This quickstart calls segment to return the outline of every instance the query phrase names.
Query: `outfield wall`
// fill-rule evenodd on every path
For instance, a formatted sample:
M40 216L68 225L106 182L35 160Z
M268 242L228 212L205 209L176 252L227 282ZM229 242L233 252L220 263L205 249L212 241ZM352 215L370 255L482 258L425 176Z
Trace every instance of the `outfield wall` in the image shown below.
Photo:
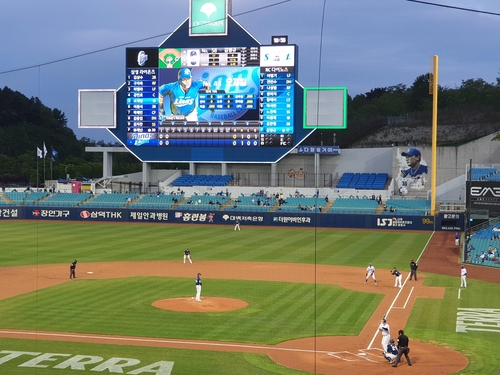
M368 215L354 214L310 213L238 211L223 211L165 210L94 208L45 208L39 207L12 206L0 209L0 220L38 220L49 221L56 220L79 221L83 222L87 221L149 223L200 224L213 225L234 225L238 219L243 227L247 225L310 227L335 228L382 229L458 231L464 231L464 214L453 214L441 213L436 216L396 215Z

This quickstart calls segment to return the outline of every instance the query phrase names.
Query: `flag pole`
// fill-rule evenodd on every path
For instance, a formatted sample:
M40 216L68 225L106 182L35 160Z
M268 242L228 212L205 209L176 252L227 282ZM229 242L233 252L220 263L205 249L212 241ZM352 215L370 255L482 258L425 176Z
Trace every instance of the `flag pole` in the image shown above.
M44 141L43 144L43 154L44 172L44 176L43 174L44 180L43 178L44 191L46 188L46 184L45 186L46 180L46 173L45 175L46 167L46 161L47 149Z
M38 191L38 180L39 182L38 178L39 174L38 162L39 156L38 152L38 148L37 147L36 155L37 165L36 182L36 191Z

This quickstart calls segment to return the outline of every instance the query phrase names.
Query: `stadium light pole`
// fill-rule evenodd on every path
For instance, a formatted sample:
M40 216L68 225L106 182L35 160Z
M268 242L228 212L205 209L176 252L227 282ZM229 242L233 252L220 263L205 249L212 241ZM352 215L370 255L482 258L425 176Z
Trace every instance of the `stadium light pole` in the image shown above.
M432 105L433 109L432 114L432 155L431 182L431 215L435 217L436 203L436 195L437 157L437 133L438 91L438 56L434 54L433 59L433 65L432 72L430 76L430 90L433 97L432 100Z

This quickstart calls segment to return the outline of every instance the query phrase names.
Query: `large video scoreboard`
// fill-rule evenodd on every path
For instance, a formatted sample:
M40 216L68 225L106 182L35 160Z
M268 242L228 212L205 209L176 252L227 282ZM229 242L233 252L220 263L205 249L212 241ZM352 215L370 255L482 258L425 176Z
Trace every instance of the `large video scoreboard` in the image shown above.
M126 146L190 147L292 147L294 143L294 86L296 69L296 49L294 45L274 45L270 46L191 48L128 48L126 52L126 84L127 90L126 107L127 129Z

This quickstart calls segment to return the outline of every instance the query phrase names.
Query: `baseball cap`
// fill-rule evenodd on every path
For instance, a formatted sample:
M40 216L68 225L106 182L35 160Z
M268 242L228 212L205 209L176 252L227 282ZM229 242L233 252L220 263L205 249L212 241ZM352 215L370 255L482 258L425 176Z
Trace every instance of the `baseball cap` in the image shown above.
M419 150L415 148L411 148L406 152L402 152L401 155L404 156L409 156L407 157L416 156L421 156L421 154Z
M386 323L386 319L384 317L381 321L384 323Z
M390 342L392 344L394 344L394 339L391 339Z
M187 79L192 77L190 69L184 68L180 70L179 69L178 78L181 79Z

